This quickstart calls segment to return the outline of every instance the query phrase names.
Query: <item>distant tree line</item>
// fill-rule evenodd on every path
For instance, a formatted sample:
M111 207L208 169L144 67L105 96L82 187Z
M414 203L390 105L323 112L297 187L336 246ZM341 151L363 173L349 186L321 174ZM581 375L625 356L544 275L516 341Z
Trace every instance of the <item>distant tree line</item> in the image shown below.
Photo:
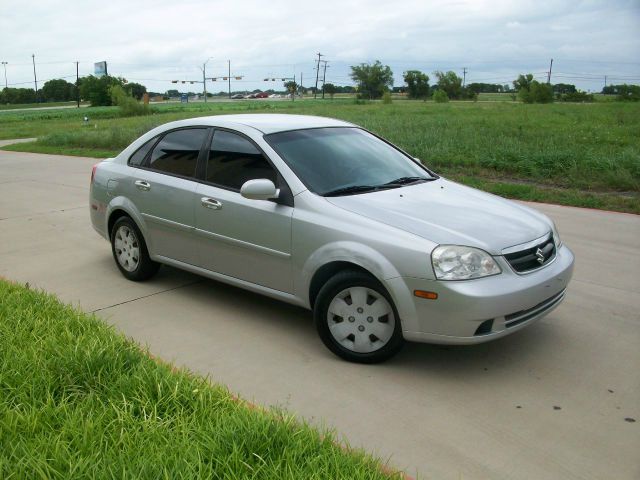
M549 103L555 101L580 102L590 102L594 100L593 95L577 89L575 85L562 83L552 85L535 80L532 74L519 75L512 85L475 82L463 86L463 80L453 71L444 72L440 71L432 72L437 82L430 86L430 76L418 70L408 70L403 73L404 86L393 87L394 79L391 68L377 60L371 64L367 63L351 66L351 77L357 86L338 86L331 83L325 83L322 91L332 99L335 94L344 93L348 94L356 93L359 98L369 100L382 98L385 94L392 91L406 94L409 99L424 100L431 98L439 102L445 102L451 100L476 100L479 93L511 93L514 100L518 99L525 103ZM106 76L97 77L90 75L79 79L77 83L71 83L63 79L48 80L37 93L31 88L5 88L0 91L0 104L16 104L42 102L60 102L76 100L78 92L81 100L90 102L92 106L106 106L115 104L115 98L123 99L121 94L113 96L110 90L119 86L127 96L139 101L147 91L145 86L120 77ZM602 94L615 95L618 100L629 101L640 101L640 85L609 85L603 88ZM316 93L315 87L304 88L299 85L286 84L286 92L294 91L299 94L305 92ZM180 95L179 90L169 90L163 94L150 92L150 96L175 97ZM228 92L221 91L216 94L208 93L208 97L217 96L227 96ZM270 88L266 93L278 93ZM196 96L194 92L189 92L188 96Z
M602 91L603 94L616 95L619 100L628 101L640 101L640 85L634 85L622 84L620 85L609 85L604 87Z
M17 104L73 101L77 99L78 87L81 100L88 101L94 106L112 105L113 101L109 89L115 85L120 85L128 95L140 101L146 90L146 86L133 82L128 82L123 78L109 76L97 77L91 75L79 79L78 86L63 79L55 79L49 80L38 90L37 95L33 88L5 88L0 91L0 104Z

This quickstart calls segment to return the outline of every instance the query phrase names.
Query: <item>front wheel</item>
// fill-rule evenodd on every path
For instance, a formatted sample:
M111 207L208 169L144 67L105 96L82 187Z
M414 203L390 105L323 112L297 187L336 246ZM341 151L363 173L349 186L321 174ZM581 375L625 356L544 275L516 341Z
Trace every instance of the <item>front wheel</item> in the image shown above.
M374 278L362 272L354 271L345 271L335 275L322 287L315 302L314 315L317 330L322 341L331 351L345 360L361 363L376 363L384 361L397 353L403 345L403 340L400 322L395 306L386 289Z
M160 266L160 264L151 260L149 256L145 241L139 229L133 220L129 217L123 216L116 221L112 229L111 234L112 253L118 267L122 274L130 280L137 281L147 280L156 274Z

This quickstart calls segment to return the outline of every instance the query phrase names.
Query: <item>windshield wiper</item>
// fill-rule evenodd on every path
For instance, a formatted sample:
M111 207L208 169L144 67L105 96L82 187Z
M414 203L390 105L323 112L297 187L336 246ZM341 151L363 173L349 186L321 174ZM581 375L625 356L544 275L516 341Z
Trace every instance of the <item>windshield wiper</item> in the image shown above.
M398 187L398 185L392 184L387 184L383 185L355 185L343 187L333 190L327 192L321 195L326 197L331 196L347 195L354 193L360 193L380 190L394 188Z
M434 178L429 178L418 176L405 176L388 182L384 184L385 186L400 185L405 185L413 183L416 183L420 181L425 181L423 182L435 180Z

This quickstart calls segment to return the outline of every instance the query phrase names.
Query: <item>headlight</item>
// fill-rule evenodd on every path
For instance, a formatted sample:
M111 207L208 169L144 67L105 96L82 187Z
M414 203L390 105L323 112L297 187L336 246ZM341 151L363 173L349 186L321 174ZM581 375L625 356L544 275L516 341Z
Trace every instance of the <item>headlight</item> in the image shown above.
M434 249L431 256L433 268L437 278L441 280L461 280L477 278L499 274L502 271L493 258L487 253L479 249L470 247L451 245L441 245Z
M556 226L554 222L552 222L552 231L556 248L556 250L560 248L562 246L562 242L558 231Z

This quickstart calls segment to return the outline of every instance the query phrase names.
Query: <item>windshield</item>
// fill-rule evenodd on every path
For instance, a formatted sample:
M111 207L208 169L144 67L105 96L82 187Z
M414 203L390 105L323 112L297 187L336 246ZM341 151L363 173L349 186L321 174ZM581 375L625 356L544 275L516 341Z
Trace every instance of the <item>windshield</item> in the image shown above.
M375 136L361 129L353 127L332 127L291 131L266 135L266 140L311 191L321 195L361 193L384 188L391 188L422 181L433 180L434 176L398 150Z

